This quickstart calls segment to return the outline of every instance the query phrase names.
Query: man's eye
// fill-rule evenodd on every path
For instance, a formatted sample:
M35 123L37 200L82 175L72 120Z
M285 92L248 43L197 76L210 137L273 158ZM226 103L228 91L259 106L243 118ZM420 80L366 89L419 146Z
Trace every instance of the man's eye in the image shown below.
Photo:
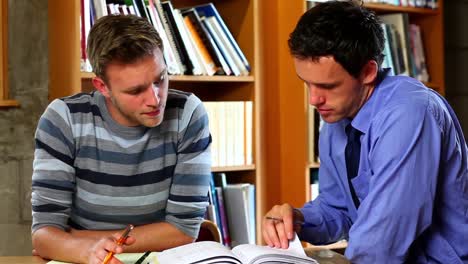
M158 86L160 86L163 82L164 84L164 82L166 78L164 74L160 79L159 81L153 82L153 85Z
M137 90L128 91L127 93L131 95L135 95L139 93L141 91L137 89Z

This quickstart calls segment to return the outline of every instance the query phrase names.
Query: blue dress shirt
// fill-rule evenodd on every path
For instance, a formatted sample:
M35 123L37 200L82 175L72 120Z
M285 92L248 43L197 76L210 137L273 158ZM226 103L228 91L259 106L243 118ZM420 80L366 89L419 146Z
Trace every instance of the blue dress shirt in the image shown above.
M320 195L300 209L305 216L305 223L300 234L301 239L317 244L329 243L347 237L350 243L344 255L355 263L468 263L468 182L467 147L461 127L452 109L440 95L412 78L400 76L386 76L377 86L370 97L352 121L352 125L363 133L361 137L361 150L358 176L351 180L360 202L358 210L354 205L348 183L344 151L347 140L345 129L350 120L342 120L336 123L325 124L321 130L319 142L321 164L319 172Z

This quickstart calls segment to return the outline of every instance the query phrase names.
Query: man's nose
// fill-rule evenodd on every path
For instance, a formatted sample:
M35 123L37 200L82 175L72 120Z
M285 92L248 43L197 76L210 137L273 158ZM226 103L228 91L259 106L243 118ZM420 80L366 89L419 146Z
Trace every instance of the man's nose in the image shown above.
M316 88L310 87L309 88L309 104L310 104L314 106L320 105L324 103L325 101L324 97L320 94L318 92Z
M160 99L159 92L159 88L156 86L152 84L151 83L151 87L149 87L148 92L146 104L150 106L155 106L155 107L159 105Z

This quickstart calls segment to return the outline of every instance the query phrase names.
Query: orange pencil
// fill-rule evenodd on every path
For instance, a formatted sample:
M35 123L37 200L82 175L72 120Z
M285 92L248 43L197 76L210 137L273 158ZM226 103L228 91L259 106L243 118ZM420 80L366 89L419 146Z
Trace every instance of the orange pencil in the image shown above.
M135 227L131 224L127 226L120 237L117 241L116 243L119 245L122 245L126 240L129 235L130 231ZM112 257L114 253L115 252L110 251L107 255L103 262L103 264L107 264L108 262Z

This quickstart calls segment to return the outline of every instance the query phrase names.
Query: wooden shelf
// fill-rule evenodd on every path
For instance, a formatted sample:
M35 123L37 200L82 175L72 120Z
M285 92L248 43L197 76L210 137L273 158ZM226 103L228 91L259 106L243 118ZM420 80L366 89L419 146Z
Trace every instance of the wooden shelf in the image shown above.
M256 169L256 166L252 164L251 165L233 166L214 167L212 167L212 172L225 172L242 171L252 171Z
M378 13L408 13L412 14L429 15L438 15L441 11L438 9L421 8L413 7L408 7L400 6L385 4L369 3L365 3L364 6Z
M6 108L19 107L20 105L18 101L14 100L0 100L0 108Z
M169 75L169 80L171 81L184 82L254 82L255 80L254 76L220 76L222 75L216 76L204 76L182 75ZM94 73L90 72L81 72L81 78L84 79L90 79L95 77Z
M252 76L199 76L179 75L170 75L169 78L170 81L189 82L254 82L254 77Z

